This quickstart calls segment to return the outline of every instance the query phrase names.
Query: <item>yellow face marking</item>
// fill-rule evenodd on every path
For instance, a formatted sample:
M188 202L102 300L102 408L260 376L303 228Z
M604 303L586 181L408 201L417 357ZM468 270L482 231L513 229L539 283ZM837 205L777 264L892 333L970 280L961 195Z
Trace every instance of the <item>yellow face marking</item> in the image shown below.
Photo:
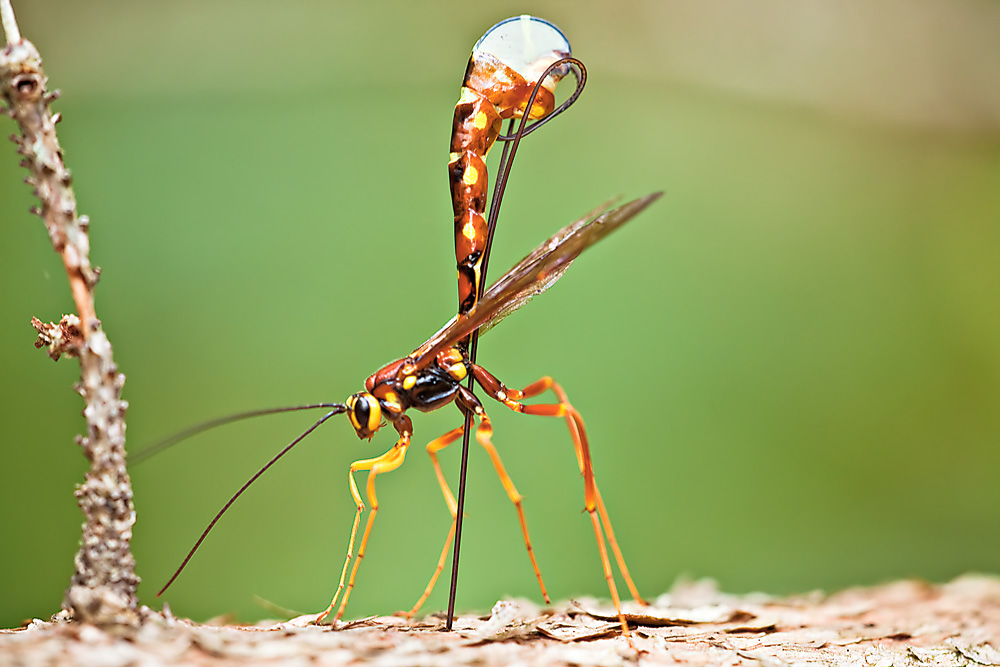
M381 422L381 408L375 397L369 394L365 396L363 400L367 402L369 406L369 411L368 430L373 434L380 428Z
M408 391L414 387L417 381L417 376L411 375L404 378L403 383L403 388Z
M474 127L479 130L482 130L486 128L488 124L488 118L486 112L481 111L476 114L474 121Z
M353 427L357 430L361 430L362 427L356 419L354 410L357 400L356 396L352 396L348 398L346 404L348 408L348 417Z
M479 171L475 166L469 165L465 171L463 175L463 180L466 185L471 186L475 185L478 181L480 176Z

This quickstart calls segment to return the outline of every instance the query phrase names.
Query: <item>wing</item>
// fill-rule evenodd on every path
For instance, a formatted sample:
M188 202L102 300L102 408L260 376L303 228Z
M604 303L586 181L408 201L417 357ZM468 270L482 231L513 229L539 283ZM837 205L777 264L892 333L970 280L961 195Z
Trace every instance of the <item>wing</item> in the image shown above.
M490 287L473 310L463 316L456 316L410 355L418 369L427 366L437 354L478 329L484 332L527 303L530 299L551 287L565 272L573 261L586 249L623 225L661 196L663 192L657 192L608 210L606 205L598 209L595 218L593 213L565 227L530 253Z

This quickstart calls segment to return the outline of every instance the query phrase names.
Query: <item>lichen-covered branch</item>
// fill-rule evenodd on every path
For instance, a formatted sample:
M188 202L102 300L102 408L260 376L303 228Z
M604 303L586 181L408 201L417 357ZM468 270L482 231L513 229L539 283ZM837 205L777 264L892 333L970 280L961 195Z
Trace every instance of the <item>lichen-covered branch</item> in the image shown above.
M136 576L130 546L135 517L130 480L125 467L125 402L120 399L124 378L114 362L111 345L95 313L93 290L99 273L89 262L88 218L78 215L69 171L65 165L55 129L59 116L51 112L50 105L57 95L48 92L40 55L34 45L21 38L8 0L0 0L0 12L8 42L0 54L0 94L8 107L4 110L19 125L21 136L12 137L30 174L26 179L41 203L34 211L44 220L53 247L63 260L78 315L66 315L59 324L45 324L35 318L32 323L39 332L38 346L47 346L54 359L63 354L80 358L81 380L76 389L84 397L87 435L77 439L92 467L75 493L85 518L80 549L75 558L75 572L62 605L76 619L103 625L133 623L137 618Z

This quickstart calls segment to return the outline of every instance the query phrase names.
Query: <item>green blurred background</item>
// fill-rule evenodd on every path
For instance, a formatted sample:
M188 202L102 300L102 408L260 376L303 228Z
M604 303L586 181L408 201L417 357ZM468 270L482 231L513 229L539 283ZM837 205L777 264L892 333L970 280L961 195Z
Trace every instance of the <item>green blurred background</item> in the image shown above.
M247 409L346 398L380 365L410 351L453 314L456 299L446 159L452 111L469 49L492 22L528 10L564 28L592 78L578 106L524 143L508 191L492 264L496 276L557 228L611 196L667 190L656 206L581 259L561 283L485 338L480 361L513 387L549 373L562 382L588 423L600 486L641 592L655 597L682 574L715 577L725 590L784 593L917 576L940 582L967 571L1000 569L1000 2L636 2L600 3L67 2L17 2L22 32L40 47L65 120L59 127L82 212L92 217L93 262L103 268L97 306L127 382L130 452L196 421ZM73 308L60 262L50 247L11 144L0 162L2 419L5 438L0 626L56 611L71 572L81 519L72 493L86 466L72 438L83 429L75 361L52 362L32 347L31 316L53 321ZM392 444L391 431L366 444L340 419L307 440L234 506L165 599L177 613L201 619L230 611L247 620L268 615L254 597L306 613L324 608L338 576L354 510L345 479L349 461L376 455ZM144 604L160 605L154 597L212 515L250 474L313 419L295 414L232 426L179 446L132 469L138 515L134 543ZM554 598L606 593L565 426L493 408L497 443L522 493L541 568ZM458 424L457 411L415 416L417 446L404 467L378 483L382 508L348 613L350 618L408 608L424 588L450 521L421 444ZM458 608L484 610L504 594L539 598L513 511L481 450L473 450ZM425 611L444 608L448 586L440 584ZM443 457L454 482L457 448Z

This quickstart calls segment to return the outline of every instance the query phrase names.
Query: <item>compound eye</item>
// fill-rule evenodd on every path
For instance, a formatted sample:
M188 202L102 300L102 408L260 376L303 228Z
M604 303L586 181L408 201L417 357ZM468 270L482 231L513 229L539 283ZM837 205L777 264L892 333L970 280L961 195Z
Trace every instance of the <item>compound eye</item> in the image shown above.
M359 438L371 438L381 425L382 414L380 405L375 397L365 391L354 395L349 398L347 404L349 411L348 415L352 425L356 430Z

